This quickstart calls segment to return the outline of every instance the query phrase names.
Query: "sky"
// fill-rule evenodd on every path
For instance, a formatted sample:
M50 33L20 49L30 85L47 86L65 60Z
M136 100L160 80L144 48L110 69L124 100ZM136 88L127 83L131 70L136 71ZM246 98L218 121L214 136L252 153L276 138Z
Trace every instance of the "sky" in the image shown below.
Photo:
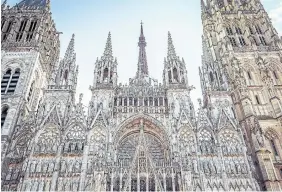
M202 97L198 68L201 64L202 45L201 38L202 33L200 0L78 0L51 0L51 12L56 24L57 30L64 33L60 35L61 45L61 56L62 58L73 33L75 34L75 47L77 58L76 62L79 67L77 94L84 93L83 103L87 107L92 95L88 87L93 84L94 66L97 57L101 57L104 51L105 46L108 33L110 30L112 38L113 54L117 58L118 64L118 82L126 83L131 78L135 75L137 69L138 53L138 38L140 34L140 22L143 21L143 26L147 44L146 48L149 73L150 76L157 79L162 82L163 61L167 54L167 37L168 31L170 31L177 54L181 59L183 57L187 66L189 84L197 88L191 92L192 101L197 105L197 99ZM262 0L267 11L280 35L282 35L282 0ZM13 5L20 0L8 0L8 4Z

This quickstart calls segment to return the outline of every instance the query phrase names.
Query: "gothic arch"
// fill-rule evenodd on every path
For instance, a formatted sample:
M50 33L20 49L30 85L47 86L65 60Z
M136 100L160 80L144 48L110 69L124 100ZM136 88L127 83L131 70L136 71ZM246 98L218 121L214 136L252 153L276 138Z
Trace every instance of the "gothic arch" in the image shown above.
M279 136L277 132L272 128L268 128L265 132L265 134L264 134L266 138L270 140L273 139L279 139Z
M2 72L2 73L6 71L9 67L12 71L18 68L20 69L24 69L24 68L27 64L24 60L20 59L12 59L8 61L7 62L2 64L2 66L3 66L1 70Z
M72 131L74 131L72 130L76 127L80 127L81 128L80 132L81 131L85 132L83 133L86 134L87 128L84 124L80 123L78 123L74 122L76 123L72 123L69 125L67 127L62 135L62 139L64 140L68 138L66 138L68 133Z
M157 129L155 130L159 130L159 134L156 135L162 135L163 137L162 141L163 140L167 142L167 144L169 140L166 131L166 129L162 123L156 119L150 116L143 114L139 115L139 114L130 117L122 122L116 130L117 130L114 135L113 137L114 139L112 140L116 143L125 136L127 135L125 134L129 134L130 130L129 129L127 133L126 127L131 123L137 120L143 119L146 121L151 122L153 127Z

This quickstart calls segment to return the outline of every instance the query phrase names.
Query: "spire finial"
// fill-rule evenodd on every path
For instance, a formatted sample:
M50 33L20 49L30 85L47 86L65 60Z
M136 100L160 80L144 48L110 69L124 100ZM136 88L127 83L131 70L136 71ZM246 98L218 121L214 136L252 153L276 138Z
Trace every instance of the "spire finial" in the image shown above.
M111 34L109 31L106 44L104 52L104 56L112 56L112 45L111 38Z
M176 54L172 39L170 32L168 30L168 53L167 54L168 58L171 57L172 58L176 58L177 57Z
M144 22L143 24L142 19L140 25L141 23L141 35L143 35L143 26Z

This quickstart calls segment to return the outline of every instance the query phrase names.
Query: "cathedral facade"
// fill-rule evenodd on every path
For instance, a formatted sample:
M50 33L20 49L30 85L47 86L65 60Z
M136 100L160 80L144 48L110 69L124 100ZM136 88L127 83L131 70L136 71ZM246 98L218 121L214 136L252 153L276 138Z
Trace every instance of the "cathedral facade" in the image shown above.
M168 50L164 62L162 83L150 76L146 53L146 42L142 22L138 44L139 50L136 74L125 84L118 83L117 60L112 50L111 33L108 34L103 55L96 59L93 84L89 87L92 95L88 108L82 105L82 93L75 102L78 72L75 49L75 35L72 36L63 59L59 60L60 45L59 34L52 19L49 0L23 0L12 8L2 3L1 38L2 45L1 66L1 187L3 191L199 191L234 191L281 190L281 138L281 111L282 51L281 42L259 0L229 1L201 0L203 28L204 28L202 65L200 75L203 93L203 101L199 99L199 109L195 109L189 93L195 88L189 84L185 60L178 57L171 35L168 31ZM252 19L257 22L258 28L254 24L247 28L247 23L254 23Z

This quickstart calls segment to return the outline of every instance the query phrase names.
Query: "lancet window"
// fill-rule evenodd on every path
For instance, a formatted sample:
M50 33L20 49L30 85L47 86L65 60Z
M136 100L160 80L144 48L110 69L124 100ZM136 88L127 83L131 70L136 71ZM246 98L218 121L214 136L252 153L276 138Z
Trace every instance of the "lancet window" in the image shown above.
M26 41L31 41L32 37L33 39L35 29L37 24L37 20L32 20L30 24L30 26L27 33Z
M20 69L16 69L13 75L10 74L12 73L11 69L8 69L4 75L1 82L1 94L7 94L7 93L9 94L14 93L15 90L20 76Z
M26 27L28 20L29 19L25 19L21 21L19 30L18 31L16 37L16 41L18 42L22 39L24 31Z
M5 25L6 21L3 25L2 28L2 42L5 42L7 39L9 34L10 34L12 27L14 24L14 18L13 18L9 20L7 25L6 23Z

